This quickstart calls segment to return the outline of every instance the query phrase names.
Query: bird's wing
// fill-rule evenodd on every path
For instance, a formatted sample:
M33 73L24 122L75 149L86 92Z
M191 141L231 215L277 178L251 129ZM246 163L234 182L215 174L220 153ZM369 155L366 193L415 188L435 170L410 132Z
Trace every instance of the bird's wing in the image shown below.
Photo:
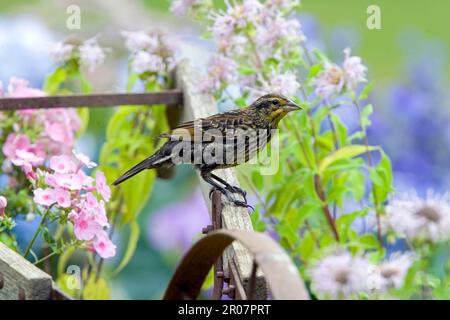
M202 139L215 137L219 136L222 137L226 134L229 134L237 128L247 125L247 121L252 120L245 116L245 109L243 110L234 110L219 114L216 114L209 117L186 122L179 125L169 132L159 135L163 138L186 139L193 139L195 134L200 135L200 137L194 137Z

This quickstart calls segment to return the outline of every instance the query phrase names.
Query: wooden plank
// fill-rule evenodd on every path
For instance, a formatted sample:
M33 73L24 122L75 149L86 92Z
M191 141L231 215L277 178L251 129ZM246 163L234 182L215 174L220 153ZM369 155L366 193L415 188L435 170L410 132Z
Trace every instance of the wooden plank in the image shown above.
M0 300L46 300L51 298L52 290L52 280L50 276L22 257L22 256L8 248L7 246L0 242Z
M74 95L52 96L37 97L15 98L0 98L0 111L13 110L28 109L72 107L72 108L81 107L108 107L122 105L153 105L157 104L176 105L181 105L183 101L182 92L179 90L169 90L160 92L144 93L108 93L102 94Z
M183 91L184 105L182 118L182 122L206 117L219 112L214 99L211 95L199 93L198 88L201 79L197 72L191 67L187 60L183 60L178 66L176 72L176 86ZM228 267L233 258L241 280L245 288L250 278L253 264L253 258L245 248L238 242L234 242L226 251L223 258L224 273L226 277L230 276ZM247 209L230 204L222 194L222 221L224 229L237 230L253 230L251 220ZM221 169L213 172L218 176L234 186L239 186L234 169ZM264 279L261 273L258 273L256 281L256 297L261 299L266 297L266 287ZM208 206L209 212L211 217L211 201L209 197L211 186L203 181L199 176L203 196Z

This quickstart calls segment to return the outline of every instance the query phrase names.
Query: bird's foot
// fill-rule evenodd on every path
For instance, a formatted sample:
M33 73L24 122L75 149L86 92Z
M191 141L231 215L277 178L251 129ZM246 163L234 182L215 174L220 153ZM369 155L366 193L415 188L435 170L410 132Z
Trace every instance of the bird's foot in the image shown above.
M234 186L227 186L226 189L227 190L233 193L236 193L241 194L245 201L246 203L247 201L246 197L247 193L246 191L238 187Z
M214 191L218 191L222 193L227 199L230 203L232 203L236 206L244 207L246 208L250 208L254 212L254 208L250 205L247 204L246 196L246 192L240 188L234 187L234 193L238 193L242 195L244 197L244 201L234 199L234 198L231 194L233 191L230 190L230 188L222 188L212 187L209 193L209 198L210 200Z
M254 207L246 203L248 202L244 201L246 202L238 200L233 200L232 203L236 206L244 207L250 209L251 209L252 213L254 211Z

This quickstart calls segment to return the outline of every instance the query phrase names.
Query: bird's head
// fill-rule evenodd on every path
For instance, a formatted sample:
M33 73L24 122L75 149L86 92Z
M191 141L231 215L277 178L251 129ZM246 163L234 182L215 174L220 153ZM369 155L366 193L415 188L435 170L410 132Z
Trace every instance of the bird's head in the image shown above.
M289 99L279 94L268 94L263 96L262 96L252 103L251 107L258 114L265 117L269 122L277 124L280 120L290 112L303 109Z

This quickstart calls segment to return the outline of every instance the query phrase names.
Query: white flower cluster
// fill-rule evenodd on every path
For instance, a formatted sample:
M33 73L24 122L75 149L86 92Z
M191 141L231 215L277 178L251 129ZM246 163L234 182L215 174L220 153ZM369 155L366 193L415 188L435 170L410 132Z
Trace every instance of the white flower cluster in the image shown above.
M71 39L63 42L56 43L52 48L50 53L55 62L60 63L65 63L73 59L79 59L80 64L85 67L91 72L104 62L107 53L110 49L101 47L98 43L97 37L94 37L83 42L81 42L75 39Z
M402 194L392 197L386 207L386 221L388 226L398 234L405 236L409 239L424 239L434 242L450 240L450 204L448 196L435 194L430 191L425 199L420 198L415 194Z
M378 291L383 293L392 288L398 288L402 287L407 273L412 264L413 260L412 255L408 253L393 255L378 265L373 264L363 257L352 256L348 251L344 251L326 256L309 269L309 274L311 278L311 288L314 293L321 297L327 298L340 299L350 298L361 293L368 293Z
M232 2L226 1L226 10L210 13L210 18L213 22L210 30L218 46L219 54L224 57L219 59L215 55L209 64L209 70L201 87L210 92L222 87L219 83L227 78L231 78L250 91L252 96L262 92L276 92L288 95L294 95L300 86L295 74L279 68L272 70L270 75L266 75L260 70L264 65L265 61L270 58L276 58L281 61L288 57L292 50L300 50L300 43L305 40L299 20L286 16L288 11L299 4L299 1L272 0L267 1L251 0L244 0L240 2ZM258 74L263 76L252 76L240 74L237 69L238 63L230 64L226 69L219 66L214 66L215 62L220 64L225 60L243 61ZM218 69L229 71L229 77L221 73L209 72Z
M186 15L193 6L200 4L203 0L174 0L171 5L170 10L172 13L178 16Z
M355 88L357 84L367 81L366 77L367 67L363 65L360 57L355 56L351 56L351 50L347 47L344 51L345 58L342 66L332 63L327 62L324 66L324 70L318 74L314 80L315 90L316 94L324 99L328 99L341 93L345 89L351 90Z
M170 72L176 65L175 50L168 39L158 32L149 32L137 31L133 32L125 31L120 32L125 39L125 45L131 54L131 67L134 72L141 75L148 72L150 73L159 74L166 72Z

